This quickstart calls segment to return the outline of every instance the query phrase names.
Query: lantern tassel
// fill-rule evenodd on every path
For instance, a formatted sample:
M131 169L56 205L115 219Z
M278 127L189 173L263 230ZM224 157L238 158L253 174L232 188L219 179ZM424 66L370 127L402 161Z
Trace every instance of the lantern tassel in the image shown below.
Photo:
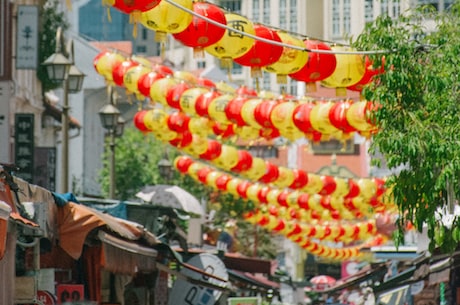
M278 74L276 75L277 83L280 84L287 84L287 76L284 74Z
M195 47L197 48L193 48L193 58L197 59L198 58L204 58L204 51L202 47Z
M307 82L306 84L307 92L317 92L317 86L316 82Z

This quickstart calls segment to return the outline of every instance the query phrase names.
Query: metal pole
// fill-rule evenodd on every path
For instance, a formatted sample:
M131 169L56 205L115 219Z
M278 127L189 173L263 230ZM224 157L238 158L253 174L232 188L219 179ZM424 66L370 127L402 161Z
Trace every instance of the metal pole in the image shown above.
M109 173L110 177L109 184L109 198L114 200L115 196L115 137L116 125L114 125L110 131L109 129L110 139L110 164ZM108 87L108 102L113 105L114 104L113 93L113 88L110 84Z
M68 132L69 126L69 112L68 89L68 73L66 73L65 79L63 83L63 98L62 125L62 155L61 159L62 163L61 191L61 193L68 193L68 184L69 166L68 162L69 158L69 136Z
M115 130L116 126L115 126L109 131L110 135L110 175L109 194L109 198L114 200L115 196Z

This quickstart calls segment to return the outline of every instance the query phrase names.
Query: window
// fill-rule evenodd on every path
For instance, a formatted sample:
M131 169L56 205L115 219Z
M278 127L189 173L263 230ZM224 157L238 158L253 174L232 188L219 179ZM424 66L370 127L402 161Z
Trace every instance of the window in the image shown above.
M138 45L140 46L136 46L136 52L139 53L146 53L147 51L147 49L145 45Z
M381 15L388 15L388 0L382 0L381 3Z
M289 13L290 19L289 24L289 28L291 32L297 32L297 25L298 21L297 20L297 0L290 0L290 15Z
M253 0L252 10L253 20L253 21L258 22L259 22L260 16L259 0Z
M279 27L284 29L285 27L286 29L287 19L287 13L286 0L280 0L279 5Z
M220 2L222 7L223 7L234 13L242 14L241 13L241 0L228 0L226 1L222 1Z
M344 33L350 33L351 31L351 5L350 0L344 0L343 5L343 27Z
M335 36L340 36L340 1L338 0L333 0L332 13L332 35Z
M270 24L270 18L271 14L270 7L270 0L264 0L263 15L263 23L266 24Z
M277 158L278 156L278 148L274 146L270 145L251 145L253 146L245 147L240 147L240 149L245 149L250 152L252 156L257 157L264 159L269 158Z
M198 60L197 63L197 67L198 69L202 69L206 68L206 61L202 60Z
M147 28L143 27L145 28L142 28L141 37L143 41L144 39L144 41L148 39L148 32Z
M373 13L373 0L366 0L365 3L365 23L372 22L374 18Z

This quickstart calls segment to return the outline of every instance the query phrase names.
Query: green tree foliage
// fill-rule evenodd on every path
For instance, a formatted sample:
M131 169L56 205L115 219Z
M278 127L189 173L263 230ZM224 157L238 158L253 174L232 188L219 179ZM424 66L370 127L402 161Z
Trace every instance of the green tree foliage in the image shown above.
M431 251L437 246L443 251L451 251L456 248L460 239L457 218L451 225L441 221L440 209L452 210L452 205L460 196L459 180L460 176L460 118L459 88L460 46L460 3L455 3L449 10L439 13L427 7L421 7L395 19L384 16L367 25L364 31L353 44L359 50L385 50L384 59L384 73L379 75L372 84L364 89L363 94L366 99L374 102L378 109L372 117L380 128L372 140L371 153L380 152L390 169L398 169L395 174L388 179L387 186L392 189L392 199L400 209L398 242L401 242L404 225L409 221L413 223L417 229L422 230L422 225L427 225ZM382 53L370 55L375 66L381 63Z
M43 63L46 59L54 53L56 48L56 32L57 28L61 27L64 33L69 26L69 24L63 11L59 11L59 0L47 0L41 9L41 14L40 19L41 21L39 33L39 55L38 57L39 63ZM42 84L42 91L45 92L56 88L61 85L50 81L45 67L40 64L37 70L37 76L40 80ZM62 50L65 55L65 47L63 44Z

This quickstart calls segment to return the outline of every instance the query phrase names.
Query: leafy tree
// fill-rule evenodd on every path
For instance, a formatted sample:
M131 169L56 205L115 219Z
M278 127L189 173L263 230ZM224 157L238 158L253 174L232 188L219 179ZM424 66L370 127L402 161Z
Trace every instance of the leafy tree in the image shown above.
M40 18L41 22L39 34L39 53L38 57L39 63L42 63L55 52L56 40L56 31L60 26L64 34L66 29L68 29L69 25L64 12L59 10L59 0L47 0L41 9L41 16ZM46 92L61 86L49 80L46 69L43 65L39 65L37 72L37 76L42 84L42 92ZM65 48L64 41L60 41L63 44L62 51L65 55Z
M124 200L133 199L138 191L145 185L166 184L178 185L200 199L203 198L208 201L208 210L216 210L216 216L213 222L213 228L223 228L228 219L236 219L238 227L238 237L241 245L240 252L249 256L255 256L270 259L274 258L276 254L276 248L271 241L271 234L262 228L255 227L242 219L243 213L253 208L254 204L228 194L217 192L210 187L195 181L188 175L183 175L175 170L172 180L167 180L159 174L158 163L164 156L165 151L167 151L171 162L180 154L171 147L166 147L164 143L158 140L151 134L143 134L133 127L128 127L122 136L116 140L115 159L115 193L117 199ZM106 150L103 155L103 165L99 178L102 190L106 197L109 192L109 165L110 151Z
M446 252L454 250L460 241L459 222L456 216L450 224L442 220L441 209L452 212L460 193L459 183L460 175L460 151L459 147L460 135L459 71L460 61L460 5L457 1L446 11L439 13L427 6L420 7L394 20L385 15L367 25L364 31L353 44L359 50L384 50L384 72L376 77L374 82L363 90L363 94L366 99L374 102L377 108L372 118L379 127L379 131L373 138L370 153L380 152L390 169L398 169L395 174L388 179L387 185L392 191L392 200L396 203L400 210L399 230L396 241L401 242L405 224L410 221L418 230L422 230L423 225L427 225L431 251L436 247ZM374 63L381 63L382 53L377 52L370 56Z

